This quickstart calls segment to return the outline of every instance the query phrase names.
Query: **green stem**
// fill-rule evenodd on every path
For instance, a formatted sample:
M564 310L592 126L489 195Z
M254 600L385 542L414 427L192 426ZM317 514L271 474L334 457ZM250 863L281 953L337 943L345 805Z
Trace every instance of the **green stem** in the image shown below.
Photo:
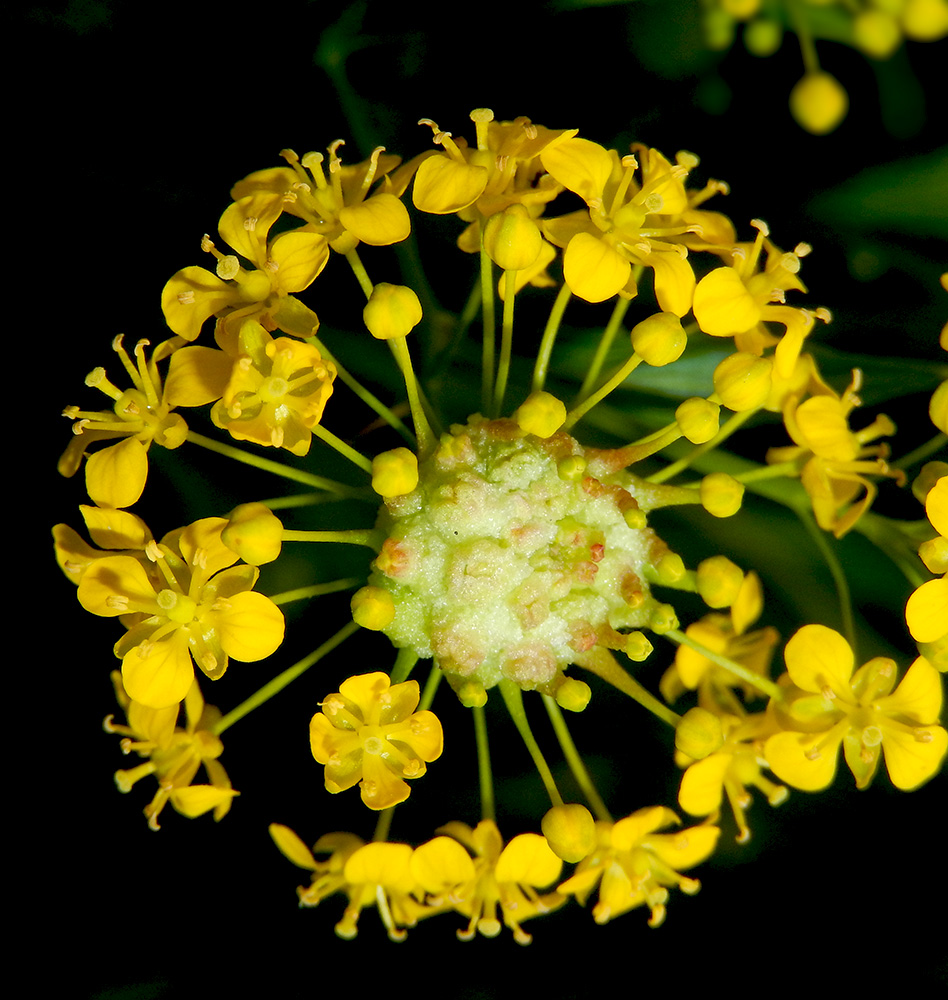
M715 448L729 437L757 412L756 408L733 414L712 439L696 447L686 456L648 477L646 481L656 483L664 482L686 468L702 456Z
M840 560L822 529L818 525L808 511L801 506L794 508L798 518L818 548L833 578L838 598L843 632L852 649L856 650L856 634L850 589Z
M537 356L533 377L531 392L535 393L541 391L544 386L554 343L567 305L572 295L568 285L564 283L560 288L546 324Z
M385 539L385 532L378 529L307 530L303 529L283 529L282 536L282 541L317 542L332 542L365 546L378 552Z
M345 578L329 582L294 589L270 596L270 600L275 604L280 605L290 603L294 601L308 599L350 589L364 583L363 578Z
M480 277L482 321L482 406L484 413L488 413L490 409L493 378L495 343L495 312L492 265L491 261L482 244L480 252Z
M418 443L419 457L424 458L434 450L436 439L427 418L421 399L419 388L412 365L406 337L397 337L389 341L394 356L403 375Z
M372 837L373 842L383 842L387 841L396 806L391 806L380 811L375 830Z
M245 464L299 483L347 497L365 498L365 490L320 477L309 473L257 455L251 454L233 446L214 440L189 429L186 441Z
M897 461L889 464L891 468L906 469L925 460L931 455L941 450L948 442L948 436L940 432L928 441Z
M345 254L347 260L367 300L370 298L373 290L373 285L359 256L355 248Z
M270 699L342 643L346 639L360 628L355 622L348 622L342 629L310 654L272 679L265 685L230 712L217 721L211 731L218 736L236 722Z
M318 423L312 427L312 432L323 441L361 469L371 475L372 471L372 462L367 458L347 444L337 436Z
M563 800L557 788L552 774L532 733L524 709L521 690L514 682L507 678L499 680L498 686L511 717L530 755L543 783L551 802L555 806L563 805Z
M543 700L564 756L578 785L599 820L611 822L612 818L604 802L599 794L573 741L566 722L560 709L554 698L544 694Z
M431 669L428 676L425 687L421 695L417 711L424 711L429 709L432 703L438 687L443 677L443 673L435 663L432 663Z
M390 673L390 681L392 684L401 683L408 679L411 672L419 658L418 654L408 647L404 647L399 649L396 657L396 661Z
M694 650L709 660L776 701L781 701L783 697L782 690L774 683L758 674L712 650L677 630L670 630L663 635L680 645L685 645Z
M305 339L318 349L323 357L335 366L338 378L358 396L361 400L390 426L395 429L406 442L413 448L416 442L413 434L400 418L396 415L372 393L361 384L325 347L319 339L314 336Z
M594 356L583 382L578 395L579 400L585 399L599 377L603 365L631 301L621 297L616 300L611 317L601 337Z
M637 354L633 353L623 366L597 391L585 399L568 414L562 429L567 430L573 426L590 410L609 394L624 382L628 376L643 361Z
M494 417L499 416L502 410L509 374L512 349L516 276L517 272L507 270L505 274L505 290L503 308L501 348L494 394L492 413Z
M675 728L680 721L680 717L655 697L622 667L609 651L600 647L594 647L589 653L583 654L577 660L578 665L596 675L637 702L660 719Z
M485 712L483 706L474 706L472 710L474 722L477 756L482 819L494 821L496 816L494 791Z

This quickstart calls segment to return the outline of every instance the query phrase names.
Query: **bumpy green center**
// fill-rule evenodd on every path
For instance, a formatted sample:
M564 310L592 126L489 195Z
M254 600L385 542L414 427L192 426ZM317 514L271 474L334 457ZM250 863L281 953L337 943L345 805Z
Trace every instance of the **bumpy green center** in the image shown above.
M422 657L434 657L457 691L486 690L506 676L524 689L554 693L563 680L562 670L598 645L617 650L629 647L628 631L653 625L662 608L650 594L647 579L655 574L654 567L671 554L645 522L645 513L654 505L656 490L623 470L610 469L609 452L587 451L565 432L543 439L524 433L513 420L487 420L475 414L466 426L454 426L431 457L420 463L418 487L410 494L387 499L378 522L387 535L370 582L391 592L397 613L385 632L397 648L410 647Z

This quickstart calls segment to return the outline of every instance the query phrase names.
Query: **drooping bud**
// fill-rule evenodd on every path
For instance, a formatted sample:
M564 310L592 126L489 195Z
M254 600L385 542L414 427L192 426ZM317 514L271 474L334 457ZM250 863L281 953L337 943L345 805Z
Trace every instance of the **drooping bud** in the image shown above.
M684 436L693 444L703 444L710 440L718 433L720 408L719 404L700 397L692 397L681 403L676 410L676 420Z
M744 492L744 486L731 476L725 473L713 473L703 478L700 488L701 503L708 512L719 518L729 517L736 513L740 508Z
M571 803L552 807L544 816L541 822L541 829L550 847L559 858L570 863L577 863L589 855L596 846L596 833L594 820L588 809L581 804Z
M791 92L789 101L791 114L802 127L813 134L822 135L833 131L844 119L848 110L848 95L842 85L831 75L821 71L806 73L794 87Z
M221 538L225 546L235 553L245 562L251 565L259 566L276 560L281 553L283 527L282 522L262 503L253 502L238 506L231 512L227 526L221 531Z
M677 361L683 352L687 342L687 338L679 317L671 312L660 312L649 317L637 324L631 331L631 338L633 349L647 364L658 367Z
M380 495L386 498L407 495L414 490L418 482L418 463L416 455L407 448L401 447L376 455L372 461L372 488Z
M676 729L675 738L675 746L682 753L695 760L701 760L718 750L724 744L724 736L720 718L711 712L701 707L694 707L684 714Z
M772 361L767 358L761 358L747 352L737 352L724 359L715 369L713 379L715 391L723 404L736 413L758 408L765 403L771 391L772 383Z
M501 212L496 213L489 218L484 228L484 247L489 257L500 267L506 271L518 271L529 267L535 263L539 257L543 241L538 227L522 204L516 202Z
M386 340L406 336L422 319L422 307L415 292L407 286L387 283L378 283L374 287L370 298L363 311L365 325L376 339Z
M564 677L555 690L554 697L558 705L565 710L573 712L581 712L586 708L591 698L591 690L588 684L574 678Z
M389 592L381 588L373 586L366 586L356 592L351 601L351 608L353 619L358 625L371 630L382 630L393 621L395 614L395 607L394 602Z
M709 607L717 609L731 606L737 597L744 579L744 572L729 559L721 554L704 560L698 565L696 576L698 593Z

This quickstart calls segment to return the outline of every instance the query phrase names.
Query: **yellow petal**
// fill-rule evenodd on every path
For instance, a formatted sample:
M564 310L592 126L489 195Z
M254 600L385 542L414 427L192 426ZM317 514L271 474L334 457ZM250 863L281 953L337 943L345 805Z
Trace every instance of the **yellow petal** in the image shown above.
M273 279L275 287L282 293L293 293L306 289L322 271L329 257L329 245L322 235L302 229L285 232L274 239L270 248L269 258L277 267Z
M928 492L925 503L926 513L931 523L939 535L948 537L948 476L942 476Z
M724 778L732 759L730 754L722 753L715 753L690 766L683 775L679 791L678 800L681 807L692 815L705 816L719 809L722 799Z
M231 801L239 793L232 789L215 787L210 785L196 785L178 789L173 789L170 796L172 806L180 813L190 818L194 818Z
M648 839L647 844L648 848L670 867L678 871L685 870L703 861L712 853L720 835L720 829L712 825L703 825L686 829L674 834L657 835Z
M902 790L913 790L937 773L948 749L948 733L943 727L929 727L926 734L931 738L926 741L916 739L913 734L884 726L883 751L887 770L894 785Z
M410 865L412 850L408 844L373 842L357 849L346 862L344 869L345 880L351 885L380 885L391 891L408 893L415 887Z
M127 438L122 441L99 451L88 458L86 466L86 487L89 495L97 505L104 507L122 508L130 506L138 501L144 489L148 471L148 462L146 450L143 444L135 438Z
M268 598L255 592L243 592L229 599L227 610L214 613L211 619L219 633L221 646L228 655L240 661L253 662L271 655L283 641L285 625L284 616L277 606Z
M368 808L377 811L399 804L409 797L411 789L403 779L391 771L383 759L377 755L365 754L362 761L362 779L360 787L362 801Z
M411 870L414 880L428 892L438 895L453 891L476 878L474 865L469 855L457 841L447 836L439 836L418 847L414 852L411 859Z
M80 504L80 510L93 542L104 549L144 549L147 540L151 538L151 533L141 518L127 511L106 509Z
M878 709L889 716L899 716L917 722L922 725L937 723L941 711L943 692L938 671L923 657L918 657L911 666L894 692L889 696L878 699L875 703Z
M841 727L819 751L815 750L817 744L827 739L827 733L808 734L786 731L775 734L766 741L764 752L769 768L783 781L797 788L808 791L822 790L832 783L837 767L839 749L844 733ZM812 754L818 753L818 756L807 756L808 752Z
M147 642L133 648L123 657L122 674L125 689L131 699L153 708L164 708L183 701L194 679L194 672L188 644L187 629L179 628L162 640L155 642Z
M545 149L540 155L541 162L546 170L561 184L581 197L587 204L602 197L604 187L609 180L613 167L612 157L604 147L583 138L569 138Z
M631 265L605 242L587 233L578 233L570 240L564 255L564 277L571 291L579 297L591 302L605 301L618 293L626 285L631 275Z
M222 351L202 346L190 346L178 350L171 357L163 398L169 407L184 406L200 406L214 401L223 395L233 367L233 359Z
M317 870L317 864L311 851L296 833L290 828L280 824L272 823L269 827L269 832L277 847L291 862L304 869Z
M218 229L222 237L231 248L261 269L267 264L266 241L270 228L282 212L283 195L260 189L231 203L221 216Z
M836 693L848 693L854 665L854 655L847 641L837 632L824 626L815 624L802 626L787 643L785 657L789 674L795 685L803 690L818 693L827 685Z
M161 307L168 325L173 332L188 341L196 339L205 321L211 316L240 300L239 290L203 268L192 265L179 271L165 284L161 297Z
M559 877L562 869L562 860L557 857L541 835L529 833L514 837L501 853L495 868L495 877L499 883L514 882L536 887L547 886Z
M690 262L678 253L654 251L644 258L644 263L654 270L655 294L659 305L663 311L673 313L680 317L685 315L692 307L695 290L695 278Z
M912 636L918 642L926 643L937 641L948 632L948 577L926 582L911 595L907 603L905 613L908 626Z
M391 245L407 238L410 233L410 218L404 204L394 195L381 192L360 203L344 207L339 214L339 220L345 228L363 242L375 246Z
M146 611L153 614L158 610L155 591L142 564L132 556L110 556L94 561L82 576L77 593L79 601L86 610L100 616L113 617L133 611Z
M749 330L760 321L760 308L748 292L738 273L733 268L723 267L714 270L701 279L694 291L693 309L695 317L702 331L713 336L729 336Z
M415 205L419 210L435 214L448 214L456 212L470 205L483 193L488 181L488 173L485 167L458 162L447 155L435 155L426 160L419 166L415 178L412 197Z

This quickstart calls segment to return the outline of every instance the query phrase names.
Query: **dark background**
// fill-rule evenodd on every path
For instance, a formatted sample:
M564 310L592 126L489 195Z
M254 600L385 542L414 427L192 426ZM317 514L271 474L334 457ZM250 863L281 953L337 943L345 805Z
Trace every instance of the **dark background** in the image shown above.
M110 362L113 335L161 340L160 287L179 267L202 262L198 244L228 203L229 185L250 171L277 163L280 148L319 149L344 136L346 161L362 159L377 142L408 158L431 143L421 116L472 138L468 111L487 105L502 119L523 115L621 149L633 140L702 156L698 177L724 177L733 193L720 203L746 238L749 219L762 216L785 249L804 239L816 247L803 272L814 302L833 309L832 344L844 350L931 362L946 308L937 275L946 268L945 118L935 96L942 81L946 44L911 45L888 64L872 64L840 44L820 46L824 67L846 83L853 105L848 121L830 137L809 137L791 121L785 99L800 70L795 39L769 60L699 51L693 3L617 4L578 10L550 4L450 6L434 16L413 5L278 2L253 8L210 4L145 13L139 3L87 3L30 5L13 25L31 67L15 83L12 203L20 226L10 235L21 327L6 342L28 348L28 372L43 371L41 444L22 480L29 522L40 512L27 582L50 601L30 602L31 651L15 661L19 738L11 821L18 845L9 862L25 874L29 937L45 947L36 975L62 982L61 995L120 998L195 996L211 987L229 995L308 996L326 990L420 989L450 996L501 996L531 988L553 996L583 996L619 978L621 991L721 987L812 989L836 980L861 985L895 973L914 990L944 980L944 780L902 795L881 775L870 792L857 793L844 769L832 791L816 797L797 791L777 813L758 800L749 814L755 839L738 849L727 820L718 853L697 872L704 888L694 899L673 893L665 927L650 931L639 909L600 929L574 905L534 924L534 945L521 951L509 938L458 944L451 915L419 925L401 946L389 944L371 910L355 943L340 942L331 932L344 904L340 896L311 911L296 910L294 888L306 878L277 853L265 830L272 820L292 825L308 843L332 828L372 833L356 795L329 800L306 744L306 725L317 701L353 669L388 668L387 646L367 636L225 735L224 763L242 794L224 823L185 819L166 809L162 831L151 833L139 811L153 792L145 784L121 798L110 775L130 762L98 724L112 708L113 628L88 619L47 555L48 527L59 519L80 527L81 480L62 481L53 468L70 430L58 413L65 404L102 405L81 383L89 368ZM590 764L616 810L674 800L678 776L653 751L668 736L622 705L576 720L579 746L622 748L623 767L594 756ZM478 819L472 740L459 739L396 815L393 838L424 839L442 821ZM200 456L199 480L174 481L137 507L157 533L228 508L263 487L248 475ZM501 743L495 761L504 835L535 828L545 806L521 748ZM323 601L297 616L281 664L304 654L343 622L346 600ZM317 309L330 329L357 291L338 260L333 282ZM231 691L206 693L228 708L263 683L266 667L236 666ZM930 436L916 416L923 393L903 403L903 452ZM806 603L806 578L787 586L789 604L775 603L773 625ZM438 275L447 308L459 308L470 277ZM910 651L899 616L890 611L880 640ZM870 615L879 590L868 583L856 598ZM347 52L348 92L329 71ZM792 529L764 510L762 524L775 532Z

